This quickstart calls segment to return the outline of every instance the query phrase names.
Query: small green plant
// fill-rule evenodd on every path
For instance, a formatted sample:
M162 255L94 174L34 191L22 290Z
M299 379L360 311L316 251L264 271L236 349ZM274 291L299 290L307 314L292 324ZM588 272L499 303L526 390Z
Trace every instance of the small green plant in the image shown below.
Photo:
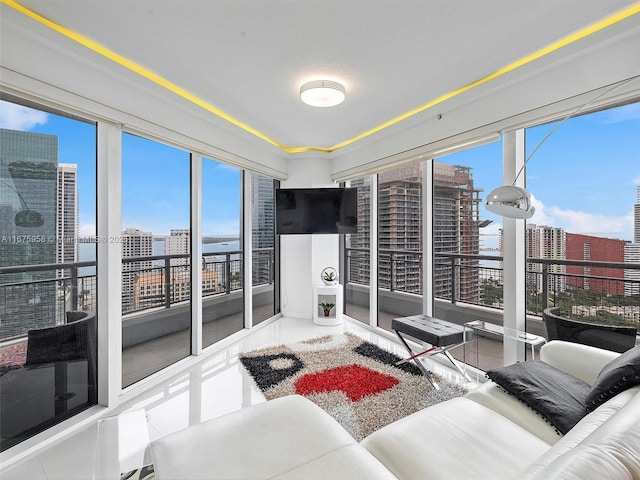
M336 275L334 271L325 271L323 275L323 279L326 281L332 281L334 280Z
M335 306L335 303L334 303L322 302L324 303L320 303L319 305L323 310L325 316L329 316L330 314L331 308L332 310Z

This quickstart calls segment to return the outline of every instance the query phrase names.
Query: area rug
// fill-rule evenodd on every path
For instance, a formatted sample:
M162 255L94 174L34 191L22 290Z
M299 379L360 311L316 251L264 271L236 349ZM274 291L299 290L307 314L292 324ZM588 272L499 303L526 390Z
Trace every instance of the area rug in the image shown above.
M432 375L442 389L435 390L414 364L409 362L395 365L402 358L353 334L347 333L314 338L305 341L257 350L240 354L240 360L268 400L292 394L303 395L332 415L358 442L381 427L426 407L468 393L464 387L446 381L437 374Z

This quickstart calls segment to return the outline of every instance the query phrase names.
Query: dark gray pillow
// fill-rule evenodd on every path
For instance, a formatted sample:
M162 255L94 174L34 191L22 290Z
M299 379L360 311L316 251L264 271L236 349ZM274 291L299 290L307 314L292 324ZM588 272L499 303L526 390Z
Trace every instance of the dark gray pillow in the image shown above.
M640 384L640 346L636 346L620 355L620 356L606 365L598 375L586 399L586 403L587 411L593 411L600 405L621 392L633 386Z
M565 435L586 413L585 399L591 388L589 384L567 373L541 361L535 360L518 363L489 371L486 376L538 413L560 433Z

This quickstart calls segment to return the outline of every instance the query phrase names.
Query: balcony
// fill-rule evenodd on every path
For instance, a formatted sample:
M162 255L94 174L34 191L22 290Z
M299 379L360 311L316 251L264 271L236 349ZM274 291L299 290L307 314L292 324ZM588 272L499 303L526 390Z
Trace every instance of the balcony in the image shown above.
M89 312L95 326L96 298L96 262L72 263L0 268L0 359L2 446L3 450L95 404L96 378L89 373L95 369L97 340L94 326L81 340L70 328L77 324L78 312ZM128 386L190 355L191 299L188 255L163 255L150 257L123 259L122 386ZM206 253L202 260L203 292L202 310L204 346L208 346L244 328L241 251ZM274 249L262 248L253 251L253 314L255 323L273 316L274 308ZM36 365L29 362L27 339L29 332L64 331L61 348L53 348L55 356L63 350L78 349L72 357L56 358Z
M42 367L20 370L25 361L26 337L29 330L65 324L72 311L96 311L96 282L94 261L76 263L0 268L0 318L2 323L0 380L20 382L16 377L22 371L37 375L52 399L50 416L37 425L28 426L27 432L10 433L3 449L15 444L25 435L40 431L90 405L86 394L71 400L55 396L61 369ZM189 355L190 351L191 293L186 254L123 259L123 286L123 293L130 279L127 302L123 301L122 333L123 343L123 385L129 385ZM629 294L640 287L638 280L626 280L615 272L640 271L640 265L529 259L527 276L528 294L527 332L546 336L541 314L545 306L568 305L582 312L601 312L623 318L638 326L638 294ZM437 254L435 280L435 316L460 324L475 320L482 320L502 325L502 257L496 256ZM240 251L205 254L202 262L203 282L203 336L205 347L243 328L242 263ZM389 331L392 318L422 313L422 253L408 250L382 250L380 254L380 285L378 293L378 325ZM369 318L369 255L365 249L348 248L343 278L346 282L346 315L367 323ZM273 314L274 275L273 249L254 250L254 318L267 319ZM501 366L503 349L500 335L483 334L478 341L478 360L476 364L475 343L467 347L465 359L461 348L451 352L460 360L484 370ZM3 421L14 407L26 408L21 396L12 400L5 396L9 390L3 388ZM78 371L64 371L64 381L78 377L86 385L90 383L85 360ZM36 394L31 408L44 411ZM612 270L606 276L593 273L604 267ZM573 267L591 274L570 273Z
M544 308L559 306L575 315L591 316L594 321L607 321L639 327L640 301L638 276L640 265L620 263L541 259L529 258L527 262L527 332L546 337L547 333L542 318ZM502 297L502 256L436 253L434 263L434 316L462 325L470 321L479 320L498 325L503 324ZM379 287L377 320L380 327L389 331L392 318L422 313L422 252L414 251L381 249L378 268ZM369 323L369 254L367 249L347 248L344 279L347 285L345 296L346 314L365 323ZM452 351L457 358L484 371L503 365L503 349L501 336L485 333L478 340L479 360L476 366L475 343L466 349L466 360L461 349ZM640 343L640 337L636 337L636 344Z

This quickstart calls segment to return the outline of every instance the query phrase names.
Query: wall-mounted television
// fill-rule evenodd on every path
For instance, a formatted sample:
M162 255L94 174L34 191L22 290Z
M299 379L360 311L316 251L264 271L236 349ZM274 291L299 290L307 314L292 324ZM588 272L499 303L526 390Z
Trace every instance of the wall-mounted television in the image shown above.
M276 212L276 234L324 234L357 233L357 188L284 188L276 190L275 196Z

